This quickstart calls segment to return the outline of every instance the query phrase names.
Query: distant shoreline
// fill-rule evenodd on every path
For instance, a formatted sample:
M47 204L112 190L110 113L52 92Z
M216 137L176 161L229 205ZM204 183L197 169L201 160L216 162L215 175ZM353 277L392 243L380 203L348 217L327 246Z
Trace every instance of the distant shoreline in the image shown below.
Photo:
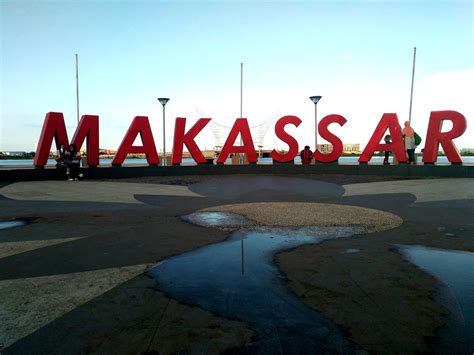
M34 154L26 156L0 156L0 160L30 160L34 159ZM146 154L139 154L137 155L130 155L125 159L146 159ZM348 153L343 153L340 157L360 157L361 153L352 154ZM116 156L112 154L105 154L98 157L101 159L112 159ZM474 156L474 153L466 152L468 153L461 153L461 157L469 157ZM377 152L372 155L375 156L384 156L384 152ZM183 158L191 158L191 155L186 152L183 154ZM446 155L442 153L438 153L437 157L445 157ZM54 159L56 156L51 156L47 159ZM415 153L420 157L423 153ZM272 158L266 155L262 158ZM171 154L167 152L167 156L171 156ZM163 154L159 154L160 158Z
M17 157L11 156L13 157L0 157L0 161L5 160L20 160L18 161L27 160L31 160L35 158L33 157ZM130 159L146 159L145 155L141 156L131 156L126 158L127 160ZM342 154L341 157L360 157L361 154ZM98 158L103 159L113 159L115 155L102 155ZM474 156L474 154L463 154L460 156L465 157ZM383 156L383 153L376 153L372 155L375 156ZM438 154L437 156L439 157L443 157L446 155L442 154ZM416 153L419 157L422 153ZM56 157L49 157L49 159L53 159ZM189 158L191 158L190 155Z

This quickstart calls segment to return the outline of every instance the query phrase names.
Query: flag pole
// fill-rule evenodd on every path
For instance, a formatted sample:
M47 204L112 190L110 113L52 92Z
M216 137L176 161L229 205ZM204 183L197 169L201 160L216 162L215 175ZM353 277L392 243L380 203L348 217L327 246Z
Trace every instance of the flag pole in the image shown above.
M243 104L243 63L241 63L241 73L240 90L240 118L242 118Z
M240 86L240 118L242 118L243 112L243 64L241 61L241 65ZM243 165L244 163L244 155L241 153L239 157L239 161L240 165ZM243 145L242 135L240 138L240 146L244 146Z
M240 118L242 118L243 114L243 64L241 61L241 70L240 91ZM241 274L244 275L244 240L242 237L241 242ZM239 162L242 166L244 163L244 155L240 154ZM240 141L240 146L243 146L243 142L241 134Z
M414 80L415 73L416 55L416 47L414 47L413 60L412 72L411 91L410 98L409 115L409 119L410 125L411 123L412 104L413 98Z
M78 66L78 55L76 52L75 56L76 64L76 102L77 120L78 125L79 123L79 85Z

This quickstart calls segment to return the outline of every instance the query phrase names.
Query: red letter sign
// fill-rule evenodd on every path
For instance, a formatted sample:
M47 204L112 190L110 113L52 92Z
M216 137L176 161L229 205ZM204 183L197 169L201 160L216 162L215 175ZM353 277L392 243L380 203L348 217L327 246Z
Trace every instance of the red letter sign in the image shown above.
M146 154L147 161L149 165L158 165L160 162L156 149L153 137L149 123L148 117L144 116L136 116L132 122L112 162L112 165L121 165L127 156L127 154ZM132 146L138 134L140 134L143 146Z
M172 165L178 165L182 162L183 144L185 144L194 160L199 164L206 163L206 160L199 148L194 140L199 133L208 123L212 119L208 118L203 118L199 119L193 127L185 134L186 118L181 118L176 118L174 138L173 152Z
M318 126L318 130L322 138L326 140L333 145L332 152L328 154L324 154L320 152L316 149L314 156L316 161L327 163L333 162L338 160L341 155L343 151L343 145L341 140L337 136L333 134L328 130L328 126L332 123L337 123L342 127L347 121L344 117L340 115L333 114L325 117L321 120Z
M99 117L95 115L83 115L79 123L79 125L73 137L72 142L77 148L79 150L83 143L87 137L87 162L90 167L97 167L99 164Z
M229 154L234 153L245 153L250 164L251 163L256 163L257 159L255 148L253 142L250 131L248 123L246 118L237 118L232 128L220 153L216 162L218 164L223 164L227 158ZM235 146L233 145L239 133L240 133L243 141L243 146Z
M454 111L432 111L430 117L426 138L426 142L423 153L423 162L425 163L431 164L436 162L439 145L440 143L448 159L452 163L462 163L462 159L452 140L462 135L465 131L467 127L467 122L465 117L461 113ZM450 132L441 132L443 123L446 120L450 120L453 126Z
M298 117L294 116L284 116L277 121L275 125L275 135L279 138L284 142L288 144L289 148L288 152L284 154L279 154L276 150L272 150L271 155L272 159L278 162L282 163L292 161L298 153L298 143L295 138L286 132L283 128L288 124L292 124L298 127L302 121Z
M401 131L397 116L395 113L385 113L382 117L371 138L359 159L359 163L367 163L371 158L375 151L393 151L398 162L406 162L407 158ZM388 129L392 139L392 144L380 144L381 141L387 129Z
M69 142L64 120L63 114L58 112L49 112L46 115L33 164L37 167L43 167L47 162L49 155L51 146L54 138L56 146L63 144L67 150ZM73 138L72 143L75 144L79 151L85 139L87 138L87 156L89 166L95 166L99 165L99 120L98 116L88 115L83 115L80 121Z

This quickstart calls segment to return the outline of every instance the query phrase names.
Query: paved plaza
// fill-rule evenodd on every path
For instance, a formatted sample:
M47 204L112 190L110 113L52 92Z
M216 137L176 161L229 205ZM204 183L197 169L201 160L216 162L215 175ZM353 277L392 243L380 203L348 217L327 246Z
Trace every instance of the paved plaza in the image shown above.
M279 253L274 257L287 288L308 307L332 322L341 330L354 352L396 353L443 352L456 348L460 353L472 351L472 341L464 334L471 319L462 319L464 312L449 306L456 302L456 296L442 297L443 284L431 274L409 261L399 248L414 245L474 253L474 179L432 179L394 180L382 177L300 176L233 175L229 176L198 176L95 181L45 181L0 183L0 221L23 220L25 225L0 230L0 354L45 353L127 353L131 354L154 353L167 354L179 352L204 354L266 352L265 342L250 323L236 317L228 318L192 303L179 302L161 290L147 272L165 259L225 240L235 228L198 226L180 218L198 211L223 211L243 215L259 227L347 226L365 228L352 237L330 239L317 244L308 244Z

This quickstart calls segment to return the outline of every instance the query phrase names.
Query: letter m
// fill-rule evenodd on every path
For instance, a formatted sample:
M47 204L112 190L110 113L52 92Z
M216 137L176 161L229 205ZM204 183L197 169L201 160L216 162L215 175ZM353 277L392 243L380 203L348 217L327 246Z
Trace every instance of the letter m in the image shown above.
M41 134L38 144L34 160L34 165L39 168L44 167L48 160L53 140L54 139L57 148L61 144L65 144L66 150L69 146L69 142L65 124L63 114L58 112L50 112L46 114ZM80 149L87 137L87 157L88 165L94 167L99 166L99 117L94 115L83 115L76 130L71 143L76 145L77 149Z

